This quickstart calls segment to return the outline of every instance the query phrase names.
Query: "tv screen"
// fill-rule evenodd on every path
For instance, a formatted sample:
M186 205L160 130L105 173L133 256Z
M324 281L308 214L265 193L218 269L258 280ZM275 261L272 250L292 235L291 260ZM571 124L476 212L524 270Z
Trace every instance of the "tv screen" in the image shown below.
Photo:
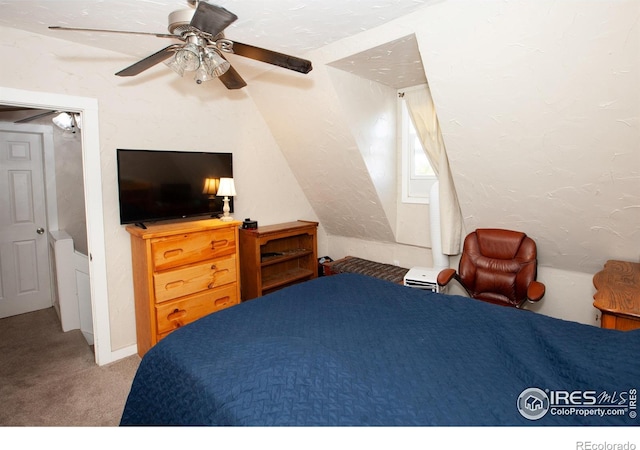
M118 149L117 160L120 215L120 224L139 223L202 216L217 217L223 213L223 198L215 196L215 182L221 178L233 178L232 157L231 153ZM229 206L233 213L233 198L230 198Z

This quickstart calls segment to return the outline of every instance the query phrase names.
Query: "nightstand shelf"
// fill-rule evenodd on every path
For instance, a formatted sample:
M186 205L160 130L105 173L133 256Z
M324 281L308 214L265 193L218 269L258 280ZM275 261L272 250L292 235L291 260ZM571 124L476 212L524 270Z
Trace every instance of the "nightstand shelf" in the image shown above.
M270 265L282 263L291 260L300 258L309 255L313 254L313 250L299 249L284 252L280 255L274 256L261 256L261 267L265 267Z
M268 292L287 285L293 284L298 281L313 278L315 278L313 271L300 268L296 268L263 277L262 282L262 289L263 295Z

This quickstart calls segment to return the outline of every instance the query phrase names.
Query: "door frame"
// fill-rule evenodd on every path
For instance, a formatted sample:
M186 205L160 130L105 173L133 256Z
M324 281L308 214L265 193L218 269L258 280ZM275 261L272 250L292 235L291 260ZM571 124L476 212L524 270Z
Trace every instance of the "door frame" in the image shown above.
M115 355L111 350L111 338L109 318L105 245L104 218L102 195L102 177L100 151L98 111L97 99L0 87L0 103L15 106L76 112L82 114L82 155L87 233L87 237L91 293L92 316L93 320L95 361L99 365L107 364L128 355L126 349L124 355Z

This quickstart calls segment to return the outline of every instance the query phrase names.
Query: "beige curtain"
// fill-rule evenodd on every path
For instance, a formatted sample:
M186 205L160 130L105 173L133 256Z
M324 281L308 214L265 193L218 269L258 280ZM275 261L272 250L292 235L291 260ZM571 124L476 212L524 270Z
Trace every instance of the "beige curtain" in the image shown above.
M453 180L449 166L448 158L442 136L432 97L428 86L424 85L418 89L407 90L404 94L404 99L410 116L428 158L439 180L440 220L442 240L442 252L447 255L455 255L460 253L462 234L462 216Z

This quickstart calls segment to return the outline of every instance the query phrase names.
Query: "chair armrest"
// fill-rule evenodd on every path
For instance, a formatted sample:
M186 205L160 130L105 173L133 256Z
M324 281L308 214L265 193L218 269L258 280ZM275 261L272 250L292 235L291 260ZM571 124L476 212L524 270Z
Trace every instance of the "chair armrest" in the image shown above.
M456 274L456 270L455 269L447 268L449 269L444 269L440 271L437 277L437 282L439 286L445 286L454 278Z
M532 302L536 302L540 300L544 296L545 292L545 285L537 281L532 281L529 285L527 289L527 296L528 300Z

